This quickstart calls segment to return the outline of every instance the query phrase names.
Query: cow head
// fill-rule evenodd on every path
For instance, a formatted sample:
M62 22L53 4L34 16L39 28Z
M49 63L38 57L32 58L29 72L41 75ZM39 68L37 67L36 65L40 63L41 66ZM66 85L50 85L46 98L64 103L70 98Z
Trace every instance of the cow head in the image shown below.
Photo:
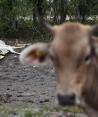
M40 43L34 44L28 47L22 51L20 57L20 61L25 64L33 65L37 64L44 63L48 60L51 60L53 64L55 71L57 75L57 96L60 104L63 105L74 105L72 104L84 105L85 103L85 98L83 97L85 93L84 93L86 89L87 89L91 86L89 86L92 82L93 72L93 67L96 63L97 65L97 44L96 42L98 41L97 38L98 34L96 30L98 29L97 26L92 26L84 25L77 23L65 23L60 25L54 26L47 26L49 27L49 31L52 32L53 38L54 38L52 42L48 43ZM86 88L87 85L88 87Z

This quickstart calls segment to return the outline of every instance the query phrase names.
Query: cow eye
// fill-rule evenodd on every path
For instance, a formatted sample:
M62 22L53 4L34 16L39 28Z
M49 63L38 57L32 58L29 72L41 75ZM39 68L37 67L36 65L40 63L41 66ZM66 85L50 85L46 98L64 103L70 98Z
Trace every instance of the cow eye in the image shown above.
M90 57L92 56L88 55L84 58L84 62L89 62L90 61Z

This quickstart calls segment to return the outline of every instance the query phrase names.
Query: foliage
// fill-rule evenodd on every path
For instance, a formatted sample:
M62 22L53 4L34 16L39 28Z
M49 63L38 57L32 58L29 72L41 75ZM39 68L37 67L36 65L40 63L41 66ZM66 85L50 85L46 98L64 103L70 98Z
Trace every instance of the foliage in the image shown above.
M71 21L76 21L84 23L90 23L90 24L98 22L97 20L98 16L98 0L0 0L0 37L13 38L32 38L35 40L46 40L47 37L47 40L49 36L47 35L45 30L43 26L42 25L41 21L45 21L44 20L51 23L52 24L59 24L68 20ZM91 19L88 18L90 17Z

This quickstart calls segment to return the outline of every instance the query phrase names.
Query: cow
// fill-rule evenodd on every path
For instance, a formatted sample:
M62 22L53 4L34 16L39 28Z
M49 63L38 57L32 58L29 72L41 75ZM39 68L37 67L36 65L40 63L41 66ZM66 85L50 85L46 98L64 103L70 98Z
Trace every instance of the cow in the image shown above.
M19 58L22 64L34 65L45 64L48 62L52 61L55 72L57 76L57 90L56 92L59 104L63 106L69 105L77 105L83 108L89 117L98 117L98 66L98 25L90 26L91 25L86 25L79 23L74 23L69 22L58 25L50 26L52 25L47 25L47 27L49 31L52 35L53 39L51 42L47 43L37 43L30 46L24 49L21 53Z

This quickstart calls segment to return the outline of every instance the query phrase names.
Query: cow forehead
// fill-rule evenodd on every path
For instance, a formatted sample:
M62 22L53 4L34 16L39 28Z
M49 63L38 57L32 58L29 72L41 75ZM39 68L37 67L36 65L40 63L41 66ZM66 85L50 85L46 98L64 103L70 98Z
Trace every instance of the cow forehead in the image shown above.
M77 51L81 51L81 49L86 49L88 52L89 44L89 38L90 26L86 26L78 23L65 23L67 24L63 24L58 26L53 27L55 28L55 34L53 42L53 44L57 49L58 50L67 50L65 51L70 50Z
M66 23L58 26L54 26L55 34L54 36L60 38L62 42L63 41L70 42L71 43L77 41L78 41L82 38L86 36L88 36L90 30L90 26L86 26L78 23Z

